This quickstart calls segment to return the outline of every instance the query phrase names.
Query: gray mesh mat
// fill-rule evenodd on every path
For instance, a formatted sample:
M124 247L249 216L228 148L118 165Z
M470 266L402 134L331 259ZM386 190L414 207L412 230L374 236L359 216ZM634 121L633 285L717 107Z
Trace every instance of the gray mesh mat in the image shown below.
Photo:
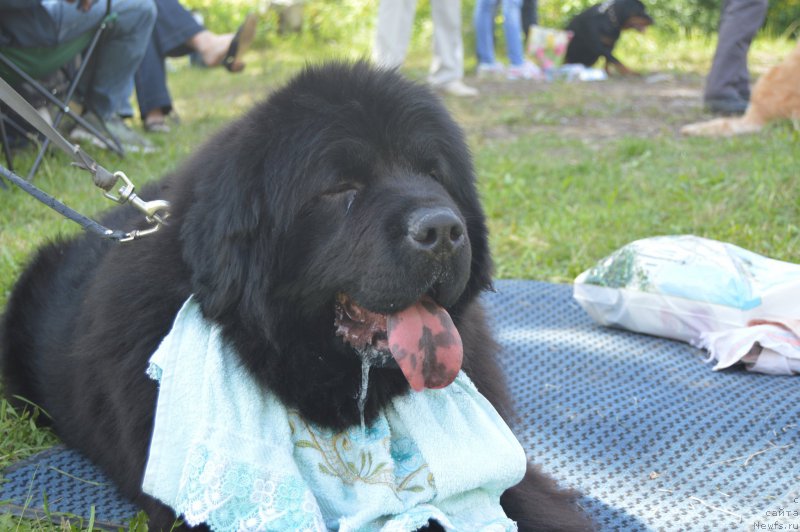
M487 298L498 338L504 347L503 362L521 420L514 428L531 458L559 480L585 494L582 504L603 530L758 530L761 525L780 523L784 530L800 530L800 382L797 377L775 377L738 371L712 372L703 352L679 342L600 327L572 300L570 286L524 281L498 281L497 292Z
M121 496L111 482L95 466L79 453L60 445L18 463L3 471L0 486L0 511L20 515L41 521L52 521L58 523L65 519L78 526L88 527L94 506L94 527L112 530L124 527L139 510L136 506Z
M580 502L602 530L754 530L778 524L785 530L800 530L800 382L797 378L756 375L740 371L713 372L700 351L681 343L596 326L571 298L571 286L527 281L497 281L497 292L486 295L496 334L504 347L502 359L521 418L514 428L532 460L543 465L544 470L585 495ZM93 505L97 524L113 525L127 522L137 509L119 496L102 475L77 453L59 447L18 464L4 472L0 493L0 511L42 513L44 493L50 513L84 516L84 525Z

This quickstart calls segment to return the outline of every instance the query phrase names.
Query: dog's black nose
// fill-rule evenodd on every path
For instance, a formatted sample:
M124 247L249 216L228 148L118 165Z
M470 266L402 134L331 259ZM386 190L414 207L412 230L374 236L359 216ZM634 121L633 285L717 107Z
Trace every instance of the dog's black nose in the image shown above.
M436 208L423 208L415 210L408 219L408 238L413 248L425 252L433 254L449 254L463 246L466 239L464 225L457 215L450 208L444 207Z

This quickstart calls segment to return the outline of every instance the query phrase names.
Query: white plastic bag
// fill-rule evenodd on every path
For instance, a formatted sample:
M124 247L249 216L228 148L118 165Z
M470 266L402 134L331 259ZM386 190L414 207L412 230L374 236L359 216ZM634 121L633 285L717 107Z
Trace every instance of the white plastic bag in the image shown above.
M770 259L731 244L689 235L654 237L635 241L621 248L575 278L574 298L600 324L685 341L699 346L702 333L746 327L752 319L787 318L800 318L800 265Z

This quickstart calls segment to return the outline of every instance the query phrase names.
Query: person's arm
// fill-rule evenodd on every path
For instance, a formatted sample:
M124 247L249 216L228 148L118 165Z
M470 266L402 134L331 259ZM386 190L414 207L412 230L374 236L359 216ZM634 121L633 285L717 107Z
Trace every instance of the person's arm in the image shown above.
M5 26L4 22L4 12L9 13L14 11L18 11L31 9L39 5L40 0L0 0L0 46L6 46L11 44L13 40Z
M92 5L94 1L95 0L65 0L66 2L71 3L78 2L78 9L85 12L89 10L89 9Z
M19 10L32 8L40 4L40 0L0 0L0 10ZM65 0L66 2L71 3L79 2L78 9L86 12L92 5L94 0Z
M28 9L36 6L40 4L40 0L0 0L0 10L15 10Z

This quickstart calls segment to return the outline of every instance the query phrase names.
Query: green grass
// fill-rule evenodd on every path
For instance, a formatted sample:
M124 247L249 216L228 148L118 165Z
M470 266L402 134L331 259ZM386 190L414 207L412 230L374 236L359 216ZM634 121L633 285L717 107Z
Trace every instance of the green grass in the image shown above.
M482 174L485 203L490 219L499 277L519 277L568 282L598 259L631 240L655 235L691 233L734 243L773 257L796 261L800 252L800 234L797 223L797 160L787 148L797 141L797 133L781 129L769 132L770 140L756 138L720 143L700 140L690 147L682 140L623 138L597 152L583 145L566 145L560 140L540 138L537 145L543 153L557 154L554 158L526 159L521 156L532 151L528 140L511 142L498 153L478 154L478 164L488 169ZM775 151L776 143L785 147Z
M580 84L536 84L468 81L478 84L483 94L479 101L446 99L446 104L465 129L479 175L479 185L489 223L497 277L568 282L599 259L632 240L653 235L690 233L730 242L777 259L800 263L798 128L790 122L773 124L760 134L736 139L702 140L680 137L680 125L708 117L701 110L700 93L713 51L714 40L690 34L679 38L652 34L623 36L618 55L633 67L648 73L666 73L665 80L650 84L643 80ZM169 136L154 137L161 150L155 155L130 155L124 161L97 150L91 153L110 170L124 170L139 186L173 169L212 132L276 88L307 61L331 57L362 57L368 55L369 39L360 34L352 47L316 41L312 34L270 41L267 48L251 51L247 71L234 77L221 70L204 71L188 68L185 60L173 62L170 83L183 124ZM51 238L77 233L78 228L17 189L0 192L0 309L33 250ZM68 157L53 153L35 179L36 184L84 213L93 214L110 206L85 173L69 167ZM50 433L36 428L30 414L14 412L4 403L0 404L0 468L32 454L56 441ZM754 73L760 73L790 50L791 42L763 37L755 42L750 58ZM429 61L430 25L422 24L404 71L412 77L423 80ZM0 529L38 530L63 528L0 515ZM31 152L22 152L16 161L21 168L30 162ZM88 526L88 519L70 525L76 528Z

